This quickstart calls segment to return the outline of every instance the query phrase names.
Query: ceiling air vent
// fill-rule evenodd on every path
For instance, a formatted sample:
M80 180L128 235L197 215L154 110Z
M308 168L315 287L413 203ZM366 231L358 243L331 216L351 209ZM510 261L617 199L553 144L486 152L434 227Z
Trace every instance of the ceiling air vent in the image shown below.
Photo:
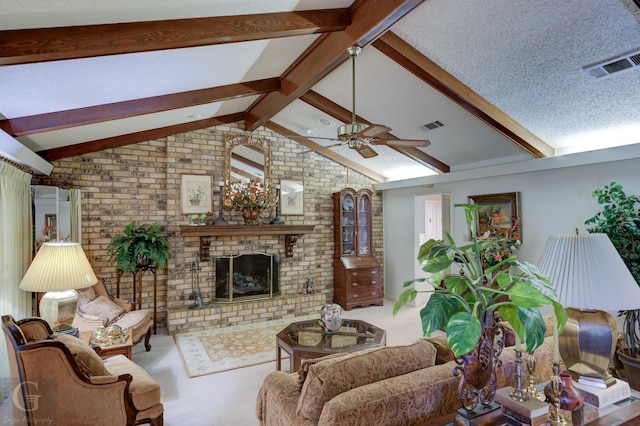
M596 64L583 67L583 71L587 74L597 79L610 76L616 73L632 69L638 69L640 66L640 49L632 52L609 59Z
M440 127L444 127L446 125L440 121L437 120L432 122L424 124L423 126L428 130L432 130L436 129Z

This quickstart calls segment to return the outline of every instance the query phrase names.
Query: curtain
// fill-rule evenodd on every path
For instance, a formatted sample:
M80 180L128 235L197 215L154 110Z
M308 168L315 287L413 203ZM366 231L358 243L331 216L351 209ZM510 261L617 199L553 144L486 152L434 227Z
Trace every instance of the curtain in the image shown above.
M81 243L79 238L80 232L80 190L75 188L69 189L70 195L70 219L71 241Z
M31 190L30 186L31 174L20 166L0 157L0 315L11 315L18 320L31 315L31 293L19 289L19 285L31 261L32 247L32 230ZM0 336L0 403L10 391L10 377L5 338Z

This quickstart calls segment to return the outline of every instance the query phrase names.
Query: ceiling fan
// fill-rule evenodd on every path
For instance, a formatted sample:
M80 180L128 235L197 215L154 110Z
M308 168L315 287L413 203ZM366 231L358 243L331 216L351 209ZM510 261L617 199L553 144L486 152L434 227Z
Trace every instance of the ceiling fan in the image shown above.
M343 145L347 145L351 149L355 149L363 158L370 158L379 155L372 147L372 145L381 145L395 147L428 147L431 143L427 140L385 139L378 137L388 132L392 129L382 124L366 124L357 122L355 106L356 105L355 80L355 58L360 54L362 49L359 45L355 45L348 48L347 51L352 60L352 119L351 123L339 126L337 130L337 138L333 138L315 137L314 139L321 139L338 141L338 143L302 152L299 154L304 154ZM293 139L302 137L295 134L295 136L288 136Z

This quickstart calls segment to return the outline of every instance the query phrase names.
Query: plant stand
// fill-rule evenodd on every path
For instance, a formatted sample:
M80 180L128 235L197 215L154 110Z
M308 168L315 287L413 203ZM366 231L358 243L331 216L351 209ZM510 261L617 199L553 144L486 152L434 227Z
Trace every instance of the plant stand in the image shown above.
M154 336L156 333L157 307L157 270L153 267L138 269L133 275L133 292L132 301L134 309L141 309L142 305L142 286L143 288L142 280L145 272L150 272L153 276L153 326ZM123 271L118 271L116 283L116 297L119 298L120 292L120 282L122 275L126 273ZM136 296L136 288L139 290ZM135 306L137 301L137 307Z

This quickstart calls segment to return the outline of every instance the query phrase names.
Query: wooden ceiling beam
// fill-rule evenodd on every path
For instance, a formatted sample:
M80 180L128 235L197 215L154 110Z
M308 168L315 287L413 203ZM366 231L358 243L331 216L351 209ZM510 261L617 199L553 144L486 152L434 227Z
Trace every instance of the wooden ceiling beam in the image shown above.
M347 158L328 149L314 152L317 154L323 156L352 170L362 174L372 179L377 182L385 182L387 181L386 177ZM285 135L295 135L296 133L280 125L269 120L264 126L277 133L286 137ZM323 146L305 137L296 137L295 142L312 150L323 148Z
M291 102L299 97L346 59L348 58L346 51L348 47L358 44L364 46L370 43L386 31L397 21L423 2L425 0L356 0L350 8L351 24L342 31L327 33L322 35L301 55L300 59L281 76L282 84L280 91L270 93L264 96L248 110L245 122L245 129L252 132L268 121Z
M352 112L326 98L315 91L309 90L300 97L301 100L331 116L345 123L350 123L352 118ZM414 147L405 147L387 146L390 148L403 155L407 156L421 165L439 173L446 173L450 172L450 166L438 160L419 149ZM379 135L379 139L400 139L390 133ZM357 122L365 124L370 124L372 123L358 115L356 115Z
M537 158L554 156L554 149L549 145L522 126L429 59L390 30L374 42L373 46L407 70L437 90L486 124L512 141L525 151Z
M0 121L0 129L13 136L18 137L33 134L131 117L216 102L237 98L276 91L280 88L280 81L278 77L268 79L252 81L211 88L190 91L113 103L95 106L15 118Z
M237 113L201 120L144 131L128 134L72 145L37 152L40 156L49 161L58 160L78 155L82 155L94 152L167 137L178 134L235 122L243 119L243 113Z
M350 9L336 9L314 10L170 20L47 28L0 31L0 65L20 64L49 61L192 47L322 33L344 30L350 23Z

